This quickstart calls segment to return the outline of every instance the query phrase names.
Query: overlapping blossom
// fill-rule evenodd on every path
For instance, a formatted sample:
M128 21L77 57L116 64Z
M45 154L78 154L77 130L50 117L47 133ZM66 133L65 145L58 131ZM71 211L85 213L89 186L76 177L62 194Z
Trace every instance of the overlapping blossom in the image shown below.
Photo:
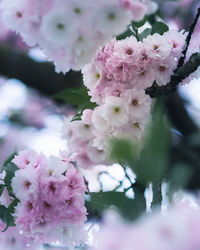
M155 9L150 0L143 1L137 0L126 1L112 0L107 1L103 0L96 2L92 0L86 0L82 1L78 0L32 0L28 1L24 0L4 0L1 6L3 19L10 29L20 33L26 43L31 46L38 44L44 51L50 61L54 62L57 72L67 72L70 68L74 70L79 70L85 64L90 62L98 46L104 44L110 40L112 36L120 33L124 31L131 20L140 20L150 11Z
M94 147L92 142L95 137L95 129L91 122L91 118L92 112L91 110L85 110L83 116L83 120L81 121L75 121L71 122L71 116L65 119L62 129L63 138L66 139L68 147L71 153L72 152L78 152L76 159L77 166L81 168L88 169L94 166L95 165L101 164L105 164L107 163L107 159L106 154L104 150L98 150L95 146Z
M23 234L27 238L32 239L36 242L45 243L49 243L56 241L71 248L75 245L80 244L85 238L85 233L83 229L83 225L86 220L86 209L84 203L84 194L86 189L83 177L78 172L72 163L73 157L69 158L65 152L61 152L61 158L51 156L48 160L42 153L38 154L32 150L23 150L14 158L13 162L18 166L19 170L16 171L12 181L12 188L15 195L19 200L16 210L14 214L16 226Z
M154 212L153 214L144 216L135 223L127 223L112 215L107 218L96 236L97 240L95 250L112 250L110 249L120 250L189 250L199 249L200 243L200 230L199 226L200 222L200 209L197 205L193 207L187 202L181 202L181 204L172 207L167 211L165 215L162 215L158 212Z
M9 227L3 234L1 231L0 238L0 250L14 250L12 249L19 250L38 250L40 246L40 244L35 242L34 241L33 239L29 239L26 237L24 235L17 227ZM0 222L0 230L3 231L6 227L6 226L1 220Z
M135 37L131 36L123 40L118 41L114 39L108 44L98 51L93 62L85 66L82 71L85 86L89 89L89 93L92 101L96 102L99 106L95 108L91 115L91 121L92 125L95 129L95 137L93 140L93 146L95 146L100 150L105 149L109 137L126 137L141 141L149 121L152 103L152 99L145 94L145 89L151 86L155 81L160 87L168 83L173 72L176 68L184 46L186 35L183 31L179 32L175 30L170 30L162 35L156 34L147 37L142 41L137 41Z

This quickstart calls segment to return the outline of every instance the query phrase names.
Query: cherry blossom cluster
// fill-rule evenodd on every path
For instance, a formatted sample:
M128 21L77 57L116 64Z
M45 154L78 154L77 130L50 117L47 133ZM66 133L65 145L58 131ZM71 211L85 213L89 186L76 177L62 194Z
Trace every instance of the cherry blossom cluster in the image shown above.
M80 70L82 66L91 61L98 47L104 44L110 40L112 36L120 33L124 31L131 20L141 20L146 14L155 10L155 5L149 0L141 1L143 0L108 0L99 0L97 3L92 0L41 0L3 0L1 5L2 17L5 22L11 30L20 33L26 43L31 46L38 45L42 48L47 56L48 60L53 61L56 67L56 72L67 72L70 68L74 70Z
M200 209L197 204L193 207L186 202L183 202L177 206L172 207L163 215L158 212L154 212L153 214L144 216L134 223L126 223L112 214L108 216L97 235L97 246L92 250L108 250L112 249L119 250L168 250L190 250L199 249L200 243L200 231L199 227L200 221Z
M48 160L42 153L38 154L32 150L23 150L12 161L18 166L19 170L16 171L11 184L14 194L19 200L14 216L17 228L22 231L24 236L37 242L46 243L57 241L64 245L68 245L70 248L84 240L85 234L83 227L86 217L87 212L84 203L84 195L86 188L83 177L78 172L71 161L74 161L74 156L68 157L66 152L60 152L60 158L50 156Z
M150 116L152 101L150 97L145 94L145 88L152 86L155 80L159 87L168 83L173 72L176 69L178 61L182 54L182 50L185 44L186 35L183 31L179 32L175 30L171 30L161 35L157 34L150 35L141 41L137 41L135 37L131 36L123 40L118 40L114 39L108 44L98 51L92 63L85 66L82 71L84 83L89 90L89 94L91 97L91 101L96 102L99 106L95 108L90 117L88 123L95 127L95 138L92 143L100 150L105 149L107 138L113 137L127 137L135 139L139 141L143 138Z
M77 166L81 168L88 169L98 164L105 164L107 163L107 159L106 154L104 150L100 150L95 147L92 142L95 138L95 129L94 127L88 119L91 113L92 112L89 110L84 111L84 112L85 120L83 116L83 120L79 121L75 121L71 122L72 116L67 117L65 120L61 131L63 136L63 139L66 139L68 147L70 152L77 152L76 160Z

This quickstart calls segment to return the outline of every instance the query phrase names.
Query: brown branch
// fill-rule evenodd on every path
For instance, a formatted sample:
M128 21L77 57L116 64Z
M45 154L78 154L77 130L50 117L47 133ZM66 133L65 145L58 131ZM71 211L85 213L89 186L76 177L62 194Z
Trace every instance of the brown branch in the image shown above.
M53 65L49 63L45 62L39 62L41 63L35 61L29 57L24 53L15 50L9 47L0 47L0 58L1 56L0 65L0 75L4 76L8 78L15 78L21 81L28 86L37 89L41 93L48 96L52 96L61 91L69 87L74 86L80 84L81 76L80 72L76 72L70 71L67 75L59 74L55 73L55 69Z

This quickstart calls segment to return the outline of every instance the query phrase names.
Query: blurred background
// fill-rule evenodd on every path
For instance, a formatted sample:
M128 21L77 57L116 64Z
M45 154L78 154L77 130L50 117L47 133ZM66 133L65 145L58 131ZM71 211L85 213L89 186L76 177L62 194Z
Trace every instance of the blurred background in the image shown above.
M70 72L65 75L55 73L54 66L46 61L45 56L39 48L28 48L23 42L19 36L14 33L10 32L0 18L0 166L13 152L30 147L38 152L43 152L47 155L58 155L60 150L67 150L66 141L62 139L60 131L63 123L64 117L73 112L74 108L68 104L61 101L56 98L57 94L64 90L74 86L79 86L81 80L81 76L80 72ZM183 162L190 165L195 170L200 170L200 83L200 79L195 79L190 84L179 87L178 92L169 96L166 100L166 111L171 127L171 132L173 136L173 142L170 154L171 161L173 164L177 162ZM157 0L160 7L159 15L164 18L167 23L171 28L188 30L193 19L200 4L199 0L189 0L169 1ZM112 190L125 178L124 173L118 164L107 170L108 174L101 174L101 180L105 190ZM193 190L199 189L200 185L200 171L194 171L187 187ZM196 47L200 45L200 20L192 37L191 48ZM88 172L86 177L90 180L92 191L97 191L101 187L93 180L98 176ZM123 188L128 187L129 183L124 181ZM99 166L98 171L104 170L104 166ZM151 193L146 193L150 201L151 199ZM128 196L133 194L127 193Z

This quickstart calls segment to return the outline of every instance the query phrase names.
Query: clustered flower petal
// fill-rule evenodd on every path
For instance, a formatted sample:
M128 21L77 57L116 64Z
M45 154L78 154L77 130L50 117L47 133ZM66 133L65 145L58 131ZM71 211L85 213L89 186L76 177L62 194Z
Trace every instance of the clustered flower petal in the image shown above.
M65 119L62 128L63 139L66 139L68 147L71 153L72 152L79 152L76 156L76 162L78 167L80 168L89 169L95 165L100 164L105 164L107 163L107 159L106 155L105 150L101 149L101 150L97 149L92 143L93 139L95 139L95 129L93 125L92 124L92 119L91 121L93 111L88 109L83 112L83 119L80 121L75 121L71 122L71 116Z
M84 195L86 188L83 177L79 173L72 163L75 158L75 156L67 157L65 152L61 152L61 158L51 156L47 160L42 153L38 154L32 150L23 150L14 158L13 162L18 166L19 170L16 171L12 181L12 188L15 195L19 200L14 216L16 225L23 233L25 237L34 239L35 241L45 243L50 243L53 241L58 241L63 244L68 244L70 248L76 244L80 244L83 239L82 237L84 234L83 225L86 220L86 209L84 203ZM75 233L79 231L79 235Z
M105 150L109 137L126 137L135 139L137 141L141 141L144 136L146 126L148 125L151 116L150 114L152 103L151 98L145 94L145 89L152 86L155 81L160 87L168 83L173 72L176 68L185 43L185 39L187 34L182 31L170 30L162 35L158 34L150 35L141 41L137 41L135 37L131 36L123 40L118 40L114 39L109 43L98 51L93 61L82 69L84 85L88 88L91 101L96 102L98 105L90 115L91 125L95 130L95 138L92 139L92 145L96 147L100 150ZM123 1L128 4L129 1ZM85 121L85 113L83 118Z
M80 70L82 66L88 63L93 57L98 47L109 41L112 37L124 31L131 20L141 20L148 11L151 1L149 0L144 1L132 0L131 10L119 0L102 0L95 2L92 0L42 0L3 0L1 6L3 19L10 29L20 33L26 43L31 46L38 45L43 49L49 60L54 62L57 72L67 72L70 68L74 70Z
M0 250L14 250L12 249L19 250L37 250L41 247L40 243L34 241L34 239L28 238L20 231L18 227L9 227L5 232L1 232L0 237ZM1 220L0 222L0 230L3 231L6 227L6 226Z

